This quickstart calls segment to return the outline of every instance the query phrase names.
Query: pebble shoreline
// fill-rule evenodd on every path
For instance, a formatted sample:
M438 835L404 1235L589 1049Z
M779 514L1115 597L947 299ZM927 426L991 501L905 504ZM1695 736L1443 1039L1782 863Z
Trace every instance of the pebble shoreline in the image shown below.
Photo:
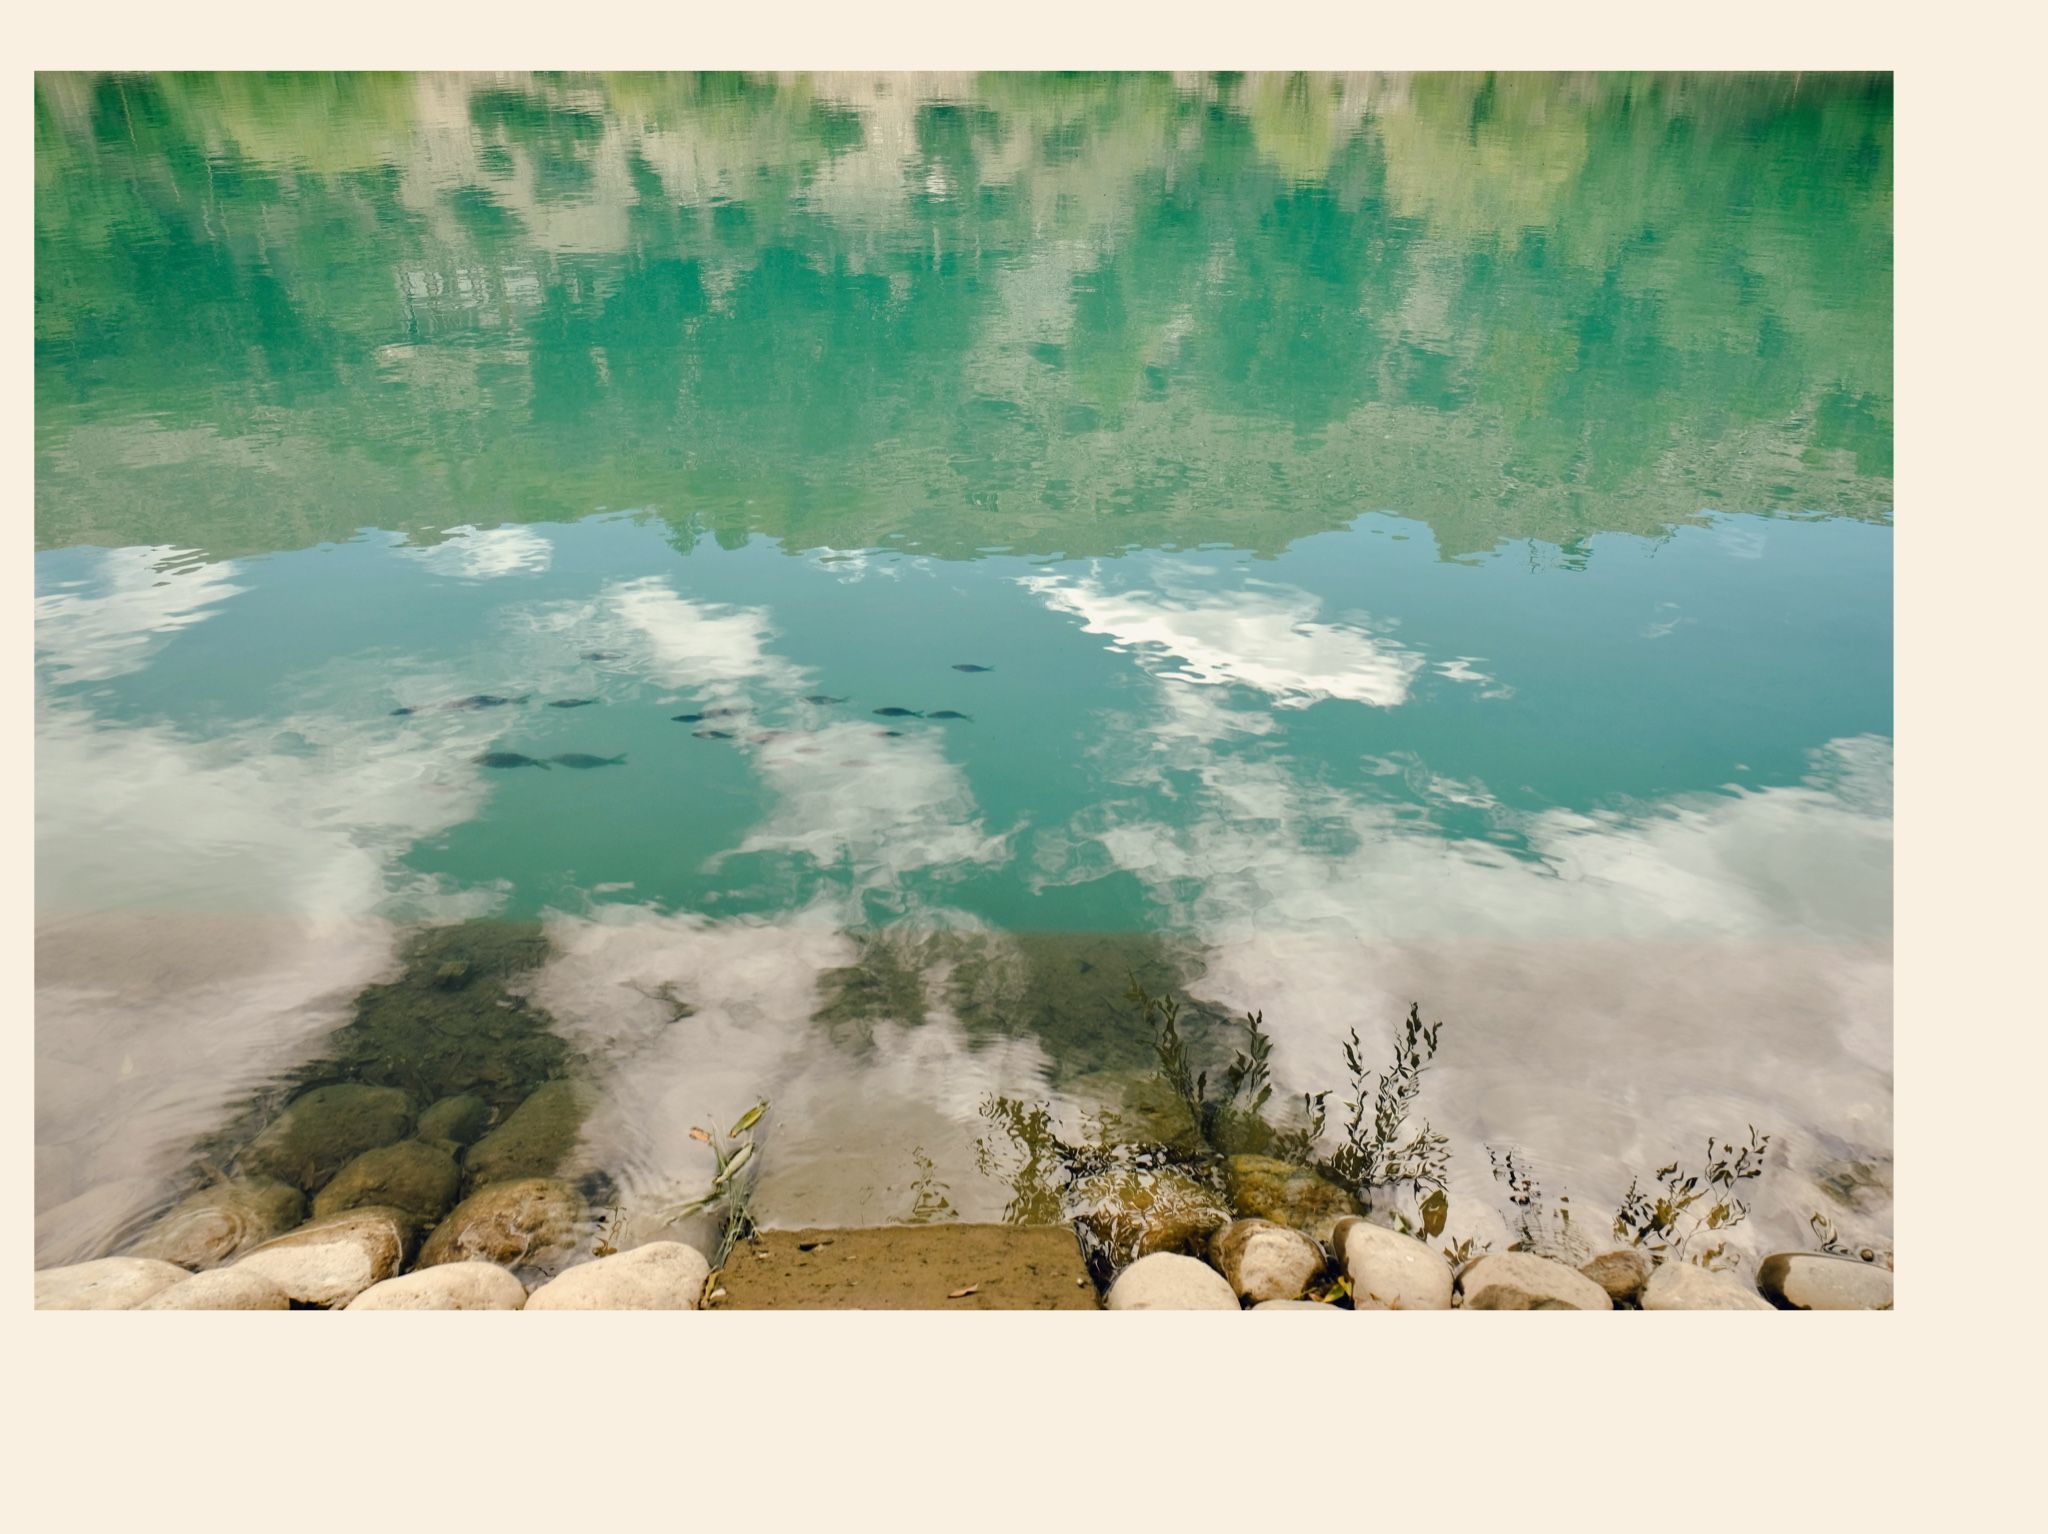
M588 1209L578 1188L552 1175L577 1132L578 1088L559 1080L540 1085L499 1121L476 1096L445 1097L415 1115L404 1091L341 1082L303 1092L247 1144L227 1179L183 1199L120 1255L37 1271L37 1309L402 1310L699 1309L723 1296L706 1255L682 1241L659 1240L590 1255ZM1299 1308L1373 1310L1651 1310L1892 1309L1890 1267L1824 1252L1779 1251L1758 1264L1756 1284L1681 1261L1656 1262L1633 1246L1603 1253L1578 1267L1527 1251L1487 1252L1457 1269L1422 1241L1363 1218L1348 1193L1308 1169L1261 1157L1238 1156L1224 1168L1232 1207L1187 1174L1167 1169L1103 1181L1070 1227L999 1227L990 1271L946 1299L1001 1290L1003 1262L1045 1264L1047 1231L1063 1228L1075 1243L1055 1266L1078 1271L1092 1252L1106 1310ZM878 1265L887 1261L892 1228L907 1245L917 1227L874 1227L858 1243ZM806 1308L801 1289L783 1308Z

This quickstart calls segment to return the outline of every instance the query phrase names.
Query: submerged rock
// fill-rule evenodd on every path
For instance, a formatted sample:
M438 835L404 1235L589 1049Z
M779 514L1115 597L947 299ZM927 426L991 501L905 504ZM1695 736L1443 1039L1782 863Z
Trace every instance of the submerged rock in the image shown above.
M1642 1294L1642 1308L1646 1311L1699 1310L1769 1310L1775 1307L1746 1284L1728 1274L1713 1272L1692 1263L1668 1260L1656 1268Z
M1775 1254L1765 1259L1758 1269L1758 1287L1764 1297L1779 1308L1795 1310L1857 1310L1893 1308L1893 1273L1888 1269L1852 1258L1818 1253L1796 1252Z
M1152 1254L1189 1251L1201 1248L1211 1233L1230 1222L1230 1213L1215 1193L1187 1173L1171 1168L1135 1169L1123 1168L1081 1179L1070 1190L1080 1226L1114 1268Z
M1337 1220L1362 1212L1350 1193L1306 1167L1266 1156L1240 1155L1229 1157L1224 1171L1231 1205L1240 1216L1262 1219L1306 1231L1321 1241L1331 1242Z
M313 1213L320 1220L360 1207L384 1206L403 1210L419 1228L431 1227L455 1203L461 1175L453 1156L440 1148L413 1139L367 1151L344 1166L314 1200Z
M248 1271L270 1279L283 1289L295 1306L339 1309L374 1284L394 1275L403 1266L415 1228L409 1216L396 1208L358 1208L301 1227L246 1254L231 1271Z
M194 1274L164 1288L135 1309L147 1310L289 1310L291 1301L282 1287L264 1275L238 1266Z
M499 1126L483 1136L471 1148L464 1163L468 1187L473 1190L492 1183L516 1179L552 1176L575 1147L587 1105L587 1092L576 1083L556 1079L537 1088Z
M217 1267L302 1223L307 1203L298 1188L269 1177L236 1178L196 1193L179 1203L131 1247L129 1255L172 1262L192 1271Z
M35 1276L35 1308L39 1310L133 1310L163 1290L191 1276L186 1269L171 1263L150 1258L123 1256L38 1271Z
M487 1262L463 1261L425 1268L380 1282L363 1291L345 1307L350 1311L387 1310L519 1310L526 1304L527 1292L520 1280L508 1270Z
M1253 1302L1298 1299L1325 1267L1325 1255L1320 1245L1306 1234L1268 1221L1255 1219L1235 1221L1213 1235L1210 1246L1210 1258L1238 1295Z
M707 1259L694 1248L677 1242L656 1242L572 1267L534 1291L526 1308L540 1310L696 1310L711 1272Z
M1602 1287L1615 1305L1619 1306L1637 1301L1651 1274L1652 1266L1648 1255L1635 1248L1624 1248L1605 1253L1582 1265L1578 1271Z
M446 1142L460 1147L470 1145L488 1128L492 1110L483 1099L471 1093L442 1098L420 1114L416 1131L417 1139L427 1142Z
M294 1100L242 1153L241 1169L289 1182L310 1193L317 1190L345 1165L364 1152L406 1138L411 1126L411 1109L405 1093L395 1088L343 1083L316 1088Z
M1462 1308L1473 1310L1529 1310L1556 1309L1609 1311L1614 1303L1603 1286L1567 1264L1524 1251L1484 1255L1464 1270L1457 1283Z
M454 1262L483 1261L514 1269L547 1269L559 1265L574 1249L583 1212L582 1200L568 1184L552 1178L526 1178L493 1184L474 1193L457 1206L430 1235L420 1253L419 1267L426 1268Z
M1331 1239L1358 1307L1403 1310L1440 1310L1452 1307L1453 1275L1445 1260L1421 1241L1355 1216L1337 1220Z
M1228 1282L1214 1269L1196 1258L1161 1252L1139 1258L1120 1274L1106 1296L1107 1310L1237 1310L1241 1307Z

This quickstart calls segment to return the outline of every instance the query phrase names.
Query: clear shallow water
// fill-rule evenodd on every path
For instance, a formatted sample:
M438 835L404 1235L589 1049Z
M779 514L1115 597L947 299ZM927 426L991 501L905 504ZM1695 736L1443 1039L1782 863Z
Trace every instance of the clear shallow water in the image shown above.
M1382 1046L1411 998L1447 1023L1424 1109L1453 1139L1453 1228L1502 1230L1486 1146L1516 1145L1579 1210L1609 1208L1632 1176L1751 1122L1779 1137L1745 1241L1802 1244L1814 1209L1856 1238L1888 1239L1890 1142L1890 95L1882 81L1790 79L42 78L37 89L38 1241L47 1261L95 1253L169 1197L202 1142L279 1081L332 1055L365 985L396 974L418 923L544 932L543 959L508 977L595 1089L576 1164L610 1174L631 1214L701 1171L686 1129L766 1094L778 1108L758 1209L771 1222L903 1219L927 1162L964 1218L998 1217L1011 1191L976 1152L990 1093L1049 1099L1071 1123L1117 1098L1148 1058L1119 993L1134 967L1219 1008L1263 1008L1287 1091L1337 1085L1347 1027ZM483 752L624 761L492 768Z

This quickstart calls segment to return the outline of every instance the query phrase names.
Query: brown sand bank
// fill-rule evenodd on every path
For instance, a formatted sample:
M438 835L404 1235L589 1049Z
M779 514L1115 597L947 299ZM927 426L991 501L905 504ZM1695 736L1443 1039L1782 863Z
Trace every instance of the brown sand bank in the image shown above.
M1096 1310L1100 1306L1072 1227L981 1224L938 1225L765 1231L735 1250L720 1280L724 1293L711 1304L711 1309L867 1309Z

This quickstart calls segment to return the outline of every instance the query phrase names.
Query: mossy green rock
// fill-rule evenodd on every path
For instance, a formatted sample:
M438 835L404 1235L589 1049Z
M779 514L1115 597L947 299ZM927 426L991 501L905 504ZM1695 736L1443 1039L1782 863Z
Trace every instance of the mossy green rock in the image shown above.
M440 1099L419 1116L416 1133L419 1140L430 1142L447 1142L459 1147L473 1144L490 1125L491 1109L483 1099L471 1093Z
M1261 1219L1308 1232L1325 1243L1330 1242L1337 1220L1362 1213L1352 1194L1306 1167L1273 1158L1254 1155L1230 1156L1225 1167L1226 1186L1233 1210L1241 1217Z
M500 1124L470 1147L465 1164L467 1187L473 1190L501 1181L552 1176L575 1147L587 1105L587 1091L575 1083L560 1079L539 1087Z
M484 1261L517 1271L549 1273L560 1267L573 1253L582 1234L584 1202L568 1184L552 1178L524 1178L493 1184L470 1195L431 1233L421 1250L417 1266L424 1268L455 1262Z
M179 1203L130 1248L129 1255L167 1261L195 1271L217 1267L300 1224L306 1217L306 1200L298 1188L272 1177L236 1178L194 1194Z
M456 1202L461 1174L453 1157L441 1147L413 1139L367 1151L344 1166L313 1201L314 1218L323 1219L363 1206L383 1206L401 1209L423 1227L431 1227Z
M1184 1172L1169 1168L1117 1169L1080 1180L1068 1191L1082 1234L1117 1268L1154 1253L1187 1253L1203 1249L1212 1233L1229 1222L1229 1212L1215 1192Z
M347 1083L319 1087L299 1097L248 1146L241 1159L242 1171L276 1178L313 1193L345 1165L367 1151L405 1139L413 1123L409 1101L403 1090Z

